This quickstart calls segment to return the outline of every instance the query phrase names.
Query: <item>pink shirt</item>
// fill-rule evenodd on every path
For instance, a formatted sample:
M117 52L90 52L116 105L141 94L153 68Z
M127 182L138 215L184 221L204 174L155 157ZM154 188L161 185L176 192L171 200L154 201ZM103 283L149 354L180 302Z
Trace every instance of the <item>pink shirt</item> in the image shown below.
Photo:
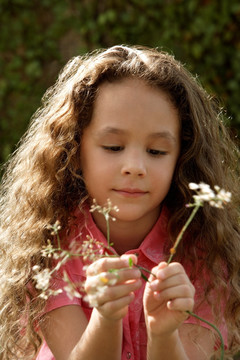
M130 304L128 313L123 320L123 333L122 356L122 360L128 359L135 360L146 360L147 334L144 320L143 305L142 301L145 284L143 281L142 287L136 292L134 301ZM168 239L166 229L168 219L167 212L164 208L160 217L150 232L146 237L138 249L128 251L127 254L133 253L138 255L138 264L150 270L164 259L163 250L163 245ZM74 239L78 241L85 240L87 234L107 245L107 241L103 234L97 227L94 222L90 213L86 211L87 221L83 216L79 209L75 214L77 218L77 225L72 232L69 239L69 243ZM76 298L70 299L65 292L56 296L50 297L48 301L46 312L60 307L73 304L81 306L85 313L87 318L90 319L92 308L81 298ZM72 281L77 282L85 280L85 272L83 269L82 259L78 257L67 262L64 267ZM210 322L214 322L210 307L207 303L203 303L198 309L197 314ZM41 348L36 360L55 360L45 341ZM52 286L55 289L62 288L66 285L60 277L55 277ZM200 325L209 328L209 326L190 316L185 322ZM219 327L226 345L227 342L227 331L224 323ZM200 297L202 290L198 283L195 283L196 293L196 301Z

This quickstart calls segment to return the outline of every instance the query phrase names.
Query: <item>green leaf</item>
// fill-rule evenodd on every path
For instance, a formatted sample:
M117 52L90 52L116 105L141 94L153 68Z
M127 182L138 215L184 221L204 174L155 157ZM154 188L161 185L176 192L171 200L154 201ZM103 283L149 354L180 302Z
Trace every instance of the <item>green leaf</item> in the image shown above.
M133 262L132 258L129 258L129 267L131 268L133 266Z
M141 277L147 282L149 282L148 278L141 272Z

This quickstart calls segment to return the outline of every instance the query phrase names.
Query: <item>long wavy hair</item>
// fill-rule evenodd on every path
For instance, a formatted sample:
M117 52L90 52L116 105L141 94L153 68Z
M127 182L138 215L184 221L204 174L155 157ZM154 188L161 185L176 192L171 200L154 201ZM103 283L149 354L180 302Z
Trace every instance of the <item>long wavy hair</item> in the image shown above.
M87 196L79 165L81 139L84 129L89 125L99 86L106 81L112 82L129 77L141 79L148 84L164 91L178 110L181 124L181 150L170 190L164 202L171 215L168 228L170 241L166 246L166 254L190 213L185 204L191 202L192 194L188 187L189 182L204 182L212 186L217 185L232 192L233 200L224 210L214 209L207 205L199 211L191 225L191 231L179 246L176 259L191 266L190 276L194 282L201 272L207 274L208 281L204 293L206 298L214 288L219 295L211 299L212 308L218 308L220 295L226 303L224 315L229 331L229 353L233 353L240 344L240 282L239 271L240 261L239 204L240 199L238 179L239 173L239 150L231 139L224 125L224 114L217 102L206 93L196 79L170 54L160 51L143 47L115 46L106 50L96 51L83 57L76 57L69 61L60 74L55 85L48 90L43 98L42 106L34 115L28 130L22 139L16 151L6 165L1 187L0 210L0 349L3 359L31 358L37 351L41 343L41 337L36 330L36 323L44 308L45 301L37 296L28 285L32 276L32 266L38 264L43 268L49 266L41 254L41 250L50 236L45 227L58 219L67 230L72 211Z

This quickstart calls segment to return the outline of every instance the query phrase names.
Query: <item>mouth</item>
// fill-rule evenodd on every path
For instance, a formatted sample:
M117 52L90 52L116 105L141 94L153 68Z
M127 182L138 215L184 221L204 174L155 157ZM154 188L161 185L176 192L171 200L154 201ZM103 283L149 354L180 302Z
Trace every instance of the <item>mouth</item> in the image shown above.
M131 198L141 197L147 194L149 192L140 189L134 188L124 188L122 189L113 189L114 191L115 192L120 195L126 197L133 197Z

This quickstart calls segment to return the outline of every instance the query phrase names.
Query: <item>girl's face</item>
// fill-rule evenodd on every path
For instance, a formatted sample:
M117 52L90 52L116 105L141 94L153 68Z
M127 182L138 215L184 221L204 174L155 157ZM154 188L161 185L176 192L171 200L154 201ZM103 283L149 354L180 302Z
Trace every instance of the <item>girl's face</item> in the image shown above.
M119 212L114 214L118 221L129 222L145 222L149 225L153 225L159 216L160 206L169 190L180 149L180 129L178 112L170 101L165 93L158 89L151 87L141 80L129 78L117 82L111 83L106 82L101 85L95 103L91 124L84 130L81 146L81 166L87 190L91 198L95 198L99 205L104 205L108 199L119 208Z

